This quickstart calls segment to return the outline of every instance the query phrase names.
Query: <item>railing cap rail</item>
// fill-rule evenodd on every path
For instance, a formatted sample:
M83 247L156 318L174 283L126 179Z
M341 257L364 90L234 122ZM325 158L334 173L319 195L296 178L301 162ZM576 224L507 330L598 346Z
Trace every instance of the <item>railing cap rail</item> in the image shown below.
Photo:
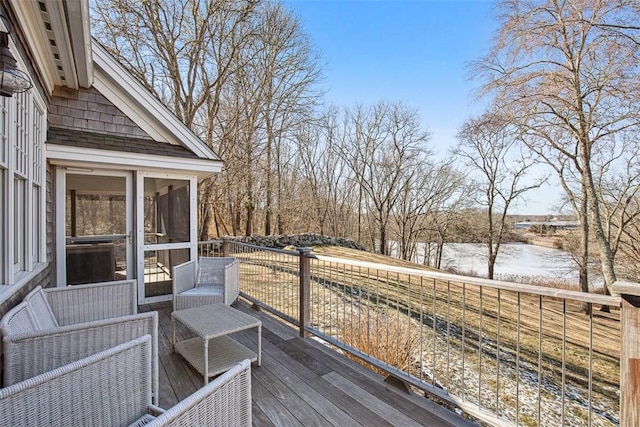
M508 291L518 292L550 297L611 306L620 306L620 297L616 296L611 296L559 289L494 280L465 276L406 267L399 267L383 264L325 256L326 255L315 255L315 258L321 261L356 266L373 269L425 277L433 279L470 284L480 286Z
M619 280L614 282L612 286L612 291L617 294L623 295L627 295L640 296L640 283L633 282L629 281Z

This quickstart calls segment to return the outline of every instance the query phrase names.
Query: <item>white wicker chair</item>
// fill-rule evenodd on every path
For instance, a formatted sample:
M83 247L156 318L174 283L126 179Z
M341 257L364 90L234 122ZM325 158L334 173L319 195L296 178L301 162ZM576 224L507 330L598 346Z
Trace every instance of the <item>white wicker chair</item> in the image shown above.
M180 427L201 426L221 426L248 427L252 426L251 391L251 364L249 360L245 359L179 403L159 415L156 419L145 425L149 427L172 426Z
M152 339L148 334L140 338L114 347L0 390L0 426L58 426L63 427L148 425L153 426L251 426L251 382L249 361L243 362L167 411L152 405Z
M152 379L154 401L157 402L158 386L158 371L157 348L158 320L156 312L138 314L135 293L135 281L119 281L48 289L36 288L25 297L24 301L17 305L4 315L0 321L3 360L2 367L3 387L35 376L144 335L149 334L152 338Z
M194 260L175 266L172 271L173 285L174 310L179 310L217 303L223 303L230 306L239 296L239 262L237 258L229 257L201 257L198 262Z

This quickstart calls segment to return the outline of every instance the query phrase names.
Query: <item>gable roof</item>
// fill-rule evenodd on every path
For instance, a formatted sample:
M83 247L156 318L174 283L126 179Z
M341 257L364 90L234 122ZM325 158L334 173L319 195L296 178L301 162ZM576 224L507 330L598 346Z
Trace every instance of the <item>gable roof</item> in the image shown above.
M132 75L110 54L93 38L92 45L94 69L94 86L108 99L155 140L176 145L182 144L201 158L220 161L219 157L173 113Z

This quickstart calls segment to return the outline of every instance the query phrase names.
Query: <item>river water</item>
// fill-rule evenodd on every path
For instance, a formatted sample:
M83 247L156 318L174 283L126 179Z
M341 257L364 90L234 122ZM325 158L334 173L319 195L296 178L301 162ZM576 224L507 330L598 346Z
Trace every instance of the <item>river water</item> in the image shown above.
M520 243L506 243L501 246L495 265L495 278L508 280L514 276L525 278L535 277L545 279L559 279L563 281L578 281L578 270L576 264L567 252L556 249ZM470 243L445 243L441 268L454 270L461 274L487 277L487 250L485 245ZM418 256L416 262L422 264L424 257L424 245L418 245Z
M578 277L578 270L576 264L568 253L561 250L520 243L502 244L496 262L494 273L501 276L507 275L534 276L548 278L573 279ZM487 273L487 249L485 245L460 243L452 243L445 245L443 254L442 267L447 268L453 267L460 272L470 273L474 272L485 277Z

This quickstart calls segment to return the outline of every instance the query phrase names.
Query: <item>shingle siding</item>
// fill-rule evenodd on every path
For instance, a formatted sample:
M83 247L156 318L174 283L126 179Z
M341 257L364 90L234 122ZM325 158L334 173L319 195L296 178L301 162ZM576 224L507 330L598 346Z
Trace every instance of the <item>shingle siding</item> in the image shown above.
M49 108L49 122L52 126L99 133L108 133L151 140L150 136L107 99L96 88L74 90L61 87L55 87Z
M181 146L172 145L167 143L160 143L152 140L121 136L118 134L112 134L82 131L72 129L56 127L51 125L48 132L47 143L68 146L126 152L174 157L198 159L198 156L189 150Z

